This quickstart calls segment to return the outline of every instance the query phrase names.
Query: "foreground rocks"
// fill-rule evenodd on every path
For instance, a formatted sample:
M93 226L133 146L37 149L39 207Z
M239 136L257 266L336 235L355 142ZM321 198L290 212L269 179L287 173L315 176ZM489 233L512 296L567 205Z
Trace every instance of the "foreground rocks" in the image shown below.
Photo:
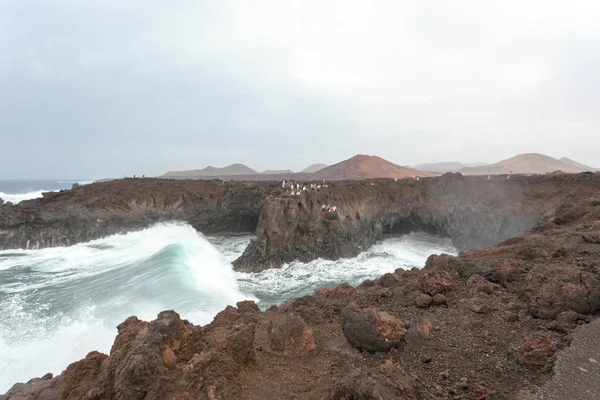
M539 224L529 234L504 241L497 246L464 252L457 257L445 255L431 256L423 269L399 270L353 288L345 284L317 290L313 295L295 299L261 313L253 302L242 302L219 313L211 324L201 327L192 325L172 311L163 312L151 323L132 317L121 324L109 356L93 352L55 377L47 376L14 386L1 400L20 399L314 399L537 399L539 389L547 397L554 365L569 348L571 335L585 347L573 352L580 357L598 344L585 335L579 340L582 324L596 323L600 308L600 244L584 239L600 228L600 201L593 196L558 210L556 219ZM569 381L565 374L585 373L569 364L559 368L561 382ZM578 393L593 393L584 379L574 379ZM580 368L590 371L597 365L590 361Z

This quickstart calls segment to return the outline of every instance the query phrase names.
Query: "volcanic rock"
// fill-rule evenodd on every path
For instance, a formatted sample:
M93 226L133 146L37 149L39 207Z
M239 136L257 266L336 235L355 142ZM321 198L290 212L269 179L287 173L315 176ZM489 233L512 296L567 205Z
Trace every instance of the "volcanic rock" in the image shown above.
M366 371L359 369L336 383L332 387L329 399L338 400L358 399L365 400L395 399L402 400L418 400L419 396L414 386L414 381L406 375L404 371L399 364L395 364L389 359L378 368L373 368Z
M373 352L384 352L400 345L406 332L406 328L403 322L391 315L374 308L361 308L355 303L351 303L342 311L340 320L344 334L350 344L358 349Z
M534 332L530 334L522 341L514 346L512 351L515 358L518 363L524 366L533 368L546 369L550 368L555 359L555 354L558 349L558 340L553 336L551 334Z
M491 294L495 289L493 285L480 275L472 275L467 281L467 286L472 292L476 293L480 293Z
M293 313L287 313L278 318L271 321L268 328L271 346L272 350L282 351L287 355L293 355L300 356L307 355L314 351L316 347L312 329L309 328L301 317Z
M453 287L452 277L448 273L444 272L434 272L423 277L421 285L421 288L423 292L432 296L433 296L439 293L443 293Z
M426 308L430 306L433 300L433 298L427 294L421 293L415 298L415 305L420 308Z

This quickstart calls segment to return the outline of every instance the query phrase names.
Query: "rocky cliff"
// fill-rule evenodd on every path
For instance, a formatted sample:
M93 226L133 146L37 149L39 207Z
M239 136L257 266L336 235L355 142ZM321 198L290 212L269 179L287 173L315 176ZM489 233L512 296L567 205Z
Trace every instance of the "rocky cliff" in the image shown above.
M556 207L560 204L590 195L600 189L600 174L514 177L510 180L495 177L489 182L486 177L464 177L458 174L447 174L437 178L423 178L418 181L408 180L381 180L336 182L319 191L310 191L300 196L285 197L275 196L266 199L259 217L256 232L257 236L234 265L237 270L255 271L295 260L308 261L319 257L332 258L351 257L366 249L387 234L401 234L419 230L450 237L459 250L490 246L510 237L521 235L533 227L536 221L552 218ZM336 213L322 212L322 205L336 206Z
M45 193L43 198L22 202L17 205L6 204L0 207L0 248L38 248L69 245L119 233L142 229L158 222L175 220L188 222L196 229L206 234L222 234L254 231L264 200L274 193L279 193L280 187L274 182L255 182L257 183L185 180L139 179L124 179L97 183L55 193Z
M175 311L164 311L151 323L131 317L118 326L118 334L109 355L92 352L83 360L73 363L60 376L47 375L13 387L1 400L200 399L373 399L537 399L537 388L550 378L557 354L568 348L573 330L597 318L600 310L600 197L596 194L583 195L583 180L581 193L570 195L570 200L556 208L552 219L538 222L529 234L507 240L493 247L464 252L457 257L443 255L430 257L423 269L397 270L353 288L345 284L316 290L312 295L292 300L262 313L253 302L242 302L219 313L210 325L199 327L181 319ZM581 393L587 393L586 369L570 371ZM530 185L538 190L553 181L542 181Z
M45 194L44 198L0 206L0 249L17 248L37 248L74 244L117 233L141 229L158 222L173 220L185 221L204 234L256 233L256 237L234 265L237 270L257 271L295 260L308 261L319 257L332 259L355 256L388 234L399 234L422 230L449 237L459 250L493 245L507 238L524 234L539 220L552 218L557 205L576 201L600 190L600 174L585 173L576 175L562 175L503 178L465 177L454 173L435 178L423 178L418 181L385 179L364 181L345 181L330 183L326 189L304 191L300 196L284 196L280 182L239 182L145 179L127 179L92 184L71 190ZM336 206L336 212L323 212L322 205Z

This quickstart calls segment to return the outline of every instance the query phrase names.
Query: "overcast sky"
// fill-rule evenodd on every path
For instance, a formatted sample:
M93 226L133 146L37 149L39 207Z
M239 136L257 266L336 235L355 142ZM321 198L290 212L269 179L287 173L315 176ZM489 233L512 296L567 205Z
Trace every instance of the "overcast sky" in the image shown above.
M464 0L316 1L89 0L0 0L0 178L97 178L135 174L158 175L170 170L192 169L242 162L257 170L289 168L299 170L314 162L334 163L359 153L378 155L401 165L440 161L493 162L524 152L541 152L558 158L566 156L600 168L600 1L505 0L499 1Z

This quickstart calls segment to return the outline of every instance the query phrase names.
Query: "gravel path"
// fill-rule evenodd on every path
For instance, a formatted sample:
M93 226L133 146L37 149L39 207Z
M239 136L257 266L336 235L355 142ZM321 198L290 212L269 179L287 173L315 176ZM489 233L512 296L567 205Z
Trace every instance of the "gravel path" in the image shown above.
M571 345L559 353L554 368L555 375L534 395L527 398L533 400L571 400L580 399L591 400L600 399L600 318L588 324L579 327L572 333L573 339Z

